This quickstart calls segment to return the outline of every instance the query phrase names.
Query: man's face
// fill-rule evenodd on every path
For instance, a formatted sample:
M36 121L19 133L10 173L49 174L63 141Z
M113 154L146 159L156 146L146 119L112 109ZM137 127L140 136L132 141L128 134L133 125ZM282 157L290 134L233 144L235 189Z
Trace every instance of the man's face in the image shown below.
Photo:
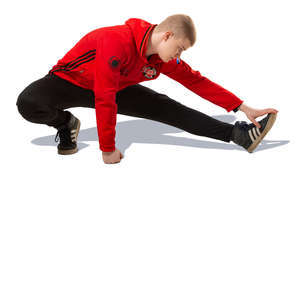
M167 62L173 59L176 59L177 56L179 59L183 51L187 50L190 46L189 40L185 39L175 39L173 33L171 32L165 32L163 35L163 39L159 44L157 48L159 57L165 62Z

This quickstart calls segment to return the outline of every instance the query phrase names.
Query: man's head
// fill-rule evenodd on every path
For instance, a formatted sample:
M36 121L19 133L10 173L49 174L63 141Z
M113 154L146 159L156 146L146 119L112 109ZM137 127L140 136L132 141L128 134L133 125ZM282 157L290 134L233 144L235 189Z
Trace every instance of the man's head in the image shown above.
M164 62L168 62L168 61L177 57L180 58L182 51L186 50L190 47L194 45L196 41L196 29L194 24L192 20L189 16L182 14L177 14L168 17L162 22L155 27L150 36L147 49L146 56L157 53Z

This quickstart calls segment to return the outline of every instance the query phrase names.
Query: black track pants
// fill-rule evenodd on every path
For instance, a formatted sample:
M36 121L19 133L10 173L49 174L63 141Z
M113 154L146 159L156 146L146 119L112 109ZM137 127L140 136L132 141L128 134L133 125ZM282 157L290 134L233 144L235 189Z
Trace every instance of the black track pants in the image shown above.
M228 123L223 122L188 107L172 99L166 95L157 92L149 88L139 84L135 84L127 87L117 92L116 99L119 114L148 119L161 122L178 128L195 135L208 137L226 142L230 142L233 125ZM43 77L29 84L19 95L16 103L20 114L27 120L34 123L44 124L57 128L66 121L67 115L64 109L75 107L84 107L95 108L94 93L92 90L85 89L78 86L53 74L48 74Z

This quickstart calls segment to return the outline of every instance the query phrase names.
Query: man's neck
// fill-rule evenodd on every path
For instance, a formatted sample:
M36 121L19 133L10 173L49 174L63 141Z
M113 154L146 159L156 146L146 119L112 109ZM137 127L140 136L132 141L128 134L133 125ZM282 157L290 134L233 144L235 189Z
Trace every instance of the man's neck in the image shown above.
M151 55L155 54L155 52L153 44L153 29L149 36L148 41L147 47L146 54L147 59L149 59Z

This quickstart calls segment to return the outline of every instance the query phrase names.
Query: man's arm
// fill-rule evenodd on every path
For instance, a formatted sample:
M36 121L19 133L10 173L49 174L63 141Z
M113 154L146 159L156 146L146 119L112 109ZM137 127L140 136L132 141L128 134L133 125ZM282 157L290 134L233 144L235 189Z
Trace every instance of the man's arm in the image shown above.
M236 112L238 108L243 102L242 100L229 91L225 89L221 86L213 82L207 78L201 75L201 73L192 69L186 62L181 59L179 64L177 64L175 58L167 63L163 64L161 71L164 74L180 83L187 88L203 98L227 110L228 112L232 110Z
M115 100L116 94L118 90L120 77L120 69L125 58L124 49L117 36L112 33L104 33L99 39L97 43L94 84L95 106L97 125L97 129L99 140L99 148L105 152L110 152L115 151L115 130L117 114L117 105Z

